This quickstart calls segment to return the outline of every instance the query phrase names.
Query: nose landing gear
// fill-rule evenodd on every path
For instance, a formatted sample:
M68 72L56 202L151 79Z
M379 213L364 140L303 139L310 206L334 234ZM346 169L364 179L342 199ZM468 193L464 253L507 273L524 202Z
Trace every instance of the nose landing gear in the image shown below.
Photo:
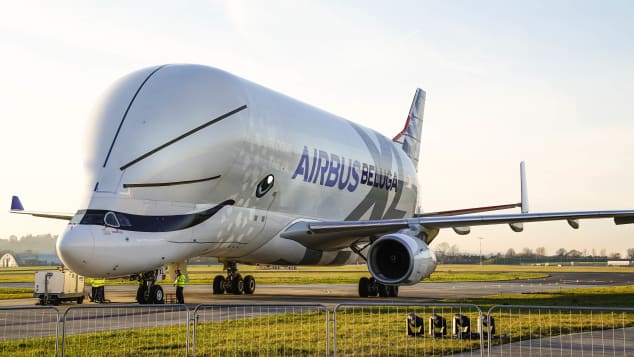
M150 272L140 273L137 275L131 277L131 280L139 280L139 286L137 290L136 299L138 303L143 304L164 304L164 293L162 287L156 283L157 277L157 271L152 271Z
M238 295L245 294L253 294L256 286L255 278L250 275L243 277L238 271L236 262L224 262L224 268L227 272L227 276L217 275L213 281L213 294L223 294L225 293Z

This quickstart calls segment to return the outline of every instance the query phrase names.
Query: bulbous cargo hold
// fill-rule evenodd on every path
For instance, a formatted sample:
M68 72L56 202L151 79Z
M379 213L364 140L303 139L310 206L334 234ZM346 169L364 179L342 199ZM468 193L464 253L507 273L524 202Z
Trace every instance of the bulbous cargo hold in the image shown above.
M416 200L417 181L415 168L402 150L389 139L374 131L218 69L197 65L163 65L139 70L120 79L107 91L95 110L90 164L92 178L90 201L75 216L57 243L58 254L67 266L84 275L114 277L135 274L202 255L238 262L324 265L341 264L354 260L350 250L316 250L280 237L280 233L298 219L321 220L341 220L398 218L412 215Z

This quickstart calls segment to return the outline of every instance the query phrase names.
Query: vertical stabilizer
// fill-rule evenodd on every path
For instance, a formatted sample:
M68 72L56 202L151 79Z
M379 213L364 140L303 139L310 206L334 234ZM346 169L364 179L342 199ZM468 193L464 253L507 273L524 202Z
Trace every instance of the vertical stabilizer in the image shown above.
M393 138L393 142L400 145L402 149L412 161L416 169L418 168L418 164L420 152L420 143L422 128L422 124L424 109L426 94L426 92L418 88L415 93L407 119L403 130Z

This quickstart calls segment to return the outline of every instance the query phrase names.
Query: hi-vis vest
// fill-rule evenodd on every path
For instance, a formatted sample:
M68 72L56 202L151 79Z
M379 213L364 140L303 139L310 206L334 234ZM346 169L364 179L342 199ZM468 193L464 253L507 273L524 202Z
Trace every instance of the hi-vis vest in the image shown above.
M100 287L105 285L105 279L93 279L92 283L92 287Z
M184 287L185 285L186 278L184 274L181 273L177 278L175 282L177 287Z

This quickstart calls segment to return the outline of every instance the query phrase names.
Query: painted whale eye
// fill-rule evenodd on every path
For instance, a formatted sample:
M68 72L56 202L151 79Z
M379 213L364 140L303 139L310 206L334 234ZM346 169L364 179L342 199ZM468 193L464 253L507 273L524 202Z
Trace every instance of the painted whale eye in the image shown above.
M256 190L256 197L260 198L261 197L267 193L274 185L274 177L271 173L263 179L258 183Z

